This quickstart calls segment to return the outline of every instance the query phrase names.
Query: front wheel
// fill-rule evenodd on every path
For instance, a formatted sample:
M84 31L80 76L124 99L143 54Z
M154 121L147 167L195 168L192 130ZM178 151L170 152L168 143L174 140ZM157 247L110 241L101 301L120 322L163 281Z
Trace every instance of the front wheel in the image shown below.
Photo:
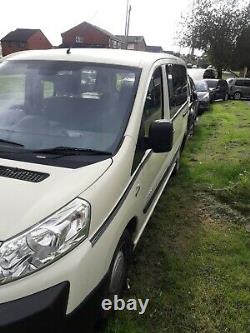
M104 295L104 299L108 299L113 300L115 294L119 297L122 296L124 290L127 282L127 278L129 265L131 260L133 247L130 233L126 230L125 230L118 244L113 257L109 270L108 277L108 281ZM112 312L112 310L106 311L101 308L101 321L102 321L108 318Z
M241 93L240 92L236 92L235 94L234 92L234 99L236 100L240 100L241 98Z

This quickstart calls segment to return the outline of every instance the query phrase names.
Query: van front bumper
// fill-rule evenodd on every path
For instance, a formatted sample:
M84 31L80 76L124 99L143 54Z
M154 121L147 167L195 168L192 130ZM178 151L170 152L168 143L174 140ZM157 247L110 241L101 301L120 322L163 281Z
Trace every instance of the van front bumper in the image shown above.
M70 290L70 282L63 282L57 285L37 293L15 300L5 303L0 304L0 333L12 333L14 332L23 333L33 332L38 329L39 331L43 328L47 332L60 333L64 332L63 328L68 327L68 332L77 331L81 327L81 332L85 332L84 328L88 329L94 325L100 310L100 306L108 280L108 276L107 273L100 282L82 302L71 314L67 315L66 312L68 302L68 298Z
M19 332L19 330L24 330L25 332L33 327L33 330L41 328L41 326L58 327L62 324L65 317L68 299L70 285L69 282L64 282L57 285L37 293L9 302L0 304L0 332Z

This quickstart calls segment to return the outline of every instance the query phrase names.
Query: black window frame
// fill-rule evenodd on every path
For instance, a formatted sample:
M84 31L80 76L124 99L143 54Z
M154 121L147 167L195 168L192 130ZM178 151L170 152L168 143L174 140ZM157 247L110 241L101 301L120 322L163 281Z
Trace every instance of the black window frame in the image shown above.
M177 114L182 107L188 102L188 98L189 94L188 95L189 86L188 81L189 83L187 71L185 65L179 64L166 64L165 67L166 74L168 87L169 101L170 118L173 119ZM174 73L178 73L177 67L178 69L183 68L185 71L185 81L182 82L186 84L182 86L182 90L185 86L186 88L185 96L185 100L181 98L184 98L184 94L183 92L183 97L181 97L177 103L177 101L176 95L175 91L179 88L175 89L175 80L177 80L178 76L178 75ZM170 78L171 75L171 80Z
M244 85L246 87L250 87L250 80L245 80ZM248 83L248 84L247 85L247 83Z
M245 85L245 80L243 79L236 79L235 84L233 85L240 87L244 87ZM239 82L242 82L242 84L239 84Z
M158 119L164 119L164 107L165 103L164 94L164 89L162 65L158 65L160 66L156 67L150 79L147 91L146 97L144 102L143 111L140 127L138 135L136 147L134 157L131 172L131 176L141 162L145 154L145 153L149 146L148 145L148 138L145 132L145 119L144 114L145 110L145 106L151 81L154 75L157 70L160 70L161 76L161 118L154 119L153 121L157 120Z

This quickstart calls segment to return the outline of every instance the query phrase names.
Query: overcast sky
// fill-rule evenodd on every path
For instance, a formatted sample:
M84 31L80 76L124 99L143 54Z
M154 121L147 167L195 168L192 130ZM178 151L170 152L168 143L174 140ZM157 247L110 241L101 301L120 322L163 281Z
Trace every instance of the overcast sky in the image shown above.
M114 34L124 34L125 26L126 4L128 0L69 0L71 1L57 0L12 0L10 1L1 1L0 38L4 37L7 33L18 28L38 28L42 30L53 45L59 45L61 42L61 33L82 22L87 21L109 31ZM182 13L189 9L193 0L155 0L151 1L139 0L130 0L131 8L130 35L144 35L147 45L160 45L166 50L179 50L175 42L176 31Z

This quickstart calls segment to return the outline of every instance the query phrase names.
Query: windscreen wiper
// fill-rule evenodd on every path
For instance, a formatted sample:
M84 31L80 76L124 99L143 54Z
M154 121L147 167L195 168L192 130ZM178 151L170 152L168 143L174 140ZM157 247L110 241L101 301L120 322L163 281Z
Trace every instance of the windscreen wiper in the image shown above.
M63 146L59 146L59 147L50 148L46 149L34 150L33 153L49 154L53 154L62 156L79 155L87 154L96 155L105 155L112 156L112 153L110 152L105 151L97 150L86 148L79 148Z
M0 139L0 143L4 143L9 144L15 146L24 147L24 145L20 143L16 142L3 139Z

